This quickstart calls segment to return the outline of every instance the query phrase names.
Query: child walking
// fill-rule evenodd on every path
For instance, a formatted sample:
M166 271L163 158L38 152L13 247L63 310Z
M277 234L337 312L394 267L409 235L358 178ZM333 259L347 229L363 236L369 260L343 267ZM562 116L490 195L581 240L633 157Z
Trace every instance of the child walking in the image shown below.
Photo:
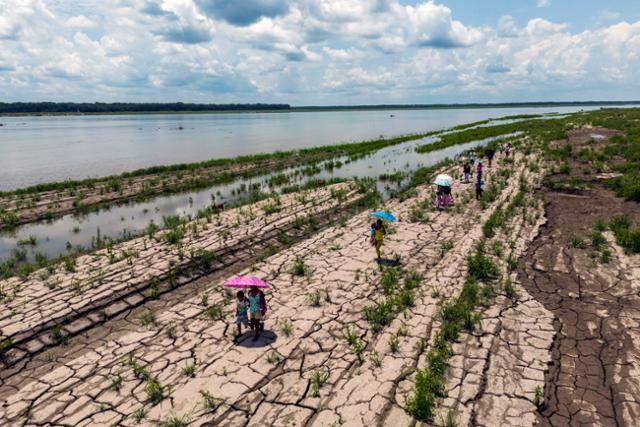
M242 325L248 328L249 324L248 313L249 303L243 291L238 291L236 295L237 298L236 303L237 304L236 311L236 318L235 322L238 328L237 339L242 333Z

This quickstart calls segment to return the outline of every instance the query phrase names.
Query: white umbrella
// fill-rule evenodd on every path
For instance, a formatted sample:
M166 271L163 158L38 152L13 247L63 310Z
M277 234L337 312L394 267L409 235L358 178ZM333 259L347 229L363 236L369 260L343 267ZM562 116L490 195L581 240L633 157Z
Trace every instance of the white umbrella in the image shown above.
M439 174L435 179L434 184L441 186L449 187L451 186L453 182L453 178L450 176L446 174Z

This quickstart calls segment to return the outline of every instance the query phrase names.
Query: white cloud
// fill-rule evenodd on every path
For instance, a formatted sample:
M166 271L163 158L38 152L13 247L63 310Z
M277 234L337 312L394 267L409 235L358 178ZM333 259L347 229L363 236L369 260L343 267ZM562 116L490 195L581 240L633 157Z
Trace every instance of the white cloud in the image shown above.
M344 0L254 1L252 15L244 18L230 2L185 0L100 2L96 0L78 3L49 0L0 0L0 90L3 100L101 100L227 102L271 101L298 104L330 103L437 102L553 99L638 97L640 89L636 73L640 66L640 22L619 22L577 32L565 23L534 17L519 24L512 16L502 16L494 27L475 27L456 19L455 11L435 1L423 1L411 7L397 0Z
M78 28L91 28L96 26L95 22L83 15L77 15L79 16L74 16L66 20L64 24L65 27Z
M538 8L545 7L549 6L551 4L551 0L537 0L537 6Z

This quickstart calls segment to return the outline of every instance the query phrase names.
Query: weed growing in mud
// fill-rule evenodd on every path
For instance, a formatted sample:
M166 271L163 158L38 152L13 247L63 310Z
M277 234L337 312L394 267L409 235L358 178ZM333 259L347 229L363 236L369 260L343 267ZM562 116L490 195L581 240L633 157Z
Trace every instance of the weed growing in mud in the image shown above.
M222 308L219 304L213 304L205 309L203 312L206 317L212 320L220 319L223 317L223 313Z
M195 377L196 367L197 366L193 363L189 364L188 364L182 368L182 371L185 376L190 377Z
M447 252L454 248L454 244L452 240L446 240L441 244L440 249L440 257L443 259Z
M160 422L160 427L186 427L190 424L191 420L190 414L184 414L179 416L173 412L166 420Z
M144 367L130 354L125 364L131 368L133 372L135 378L138 379L146 380L150 378L149 371Z
M133 419L136 423L140 423L143 419L145 419L147 415L147 410L143 407L136 409L132 414Z
M291 269L291 273L295 276L304 276L308 273L309 269L309 268L304 262L302 258L296 257L296 258L293 265Z
M468 276L472 279L484 282L489 282L498 278L500 274L500 271L498 267L490 258L486 256L480 248L478 248L475 254L467 257L467 264Z
M55 343L62 345L66 345L68 342L68 336L66 335L64 330L61 325L56 325L52 328L51 333L52 337Z
M147 395L147 400L151 405L155 405L161 402L165 397L165 389L160 383L156 377L149 377L145 386L144 390Z
M291 243L291 239L288 237L286 233L285 233L281 230L279 230L276 238L280 244L285 245L285 246L290 244Z
M570 240L571 246L575 248L582 249L586 248L586 243L581 237L573 235Z
M75 272L76 263L74 258L73 258L69 256L65 256L63 259L64 267L67 272Z
M458 415L456 411L452 409L449 409L446 416L441 420L441 425L444 427L458 427L457 416Z
M288 319L283 319L280 324L280 329L282 332L286 337L290 337L293 333L293 326L290 320Z
M498 258L502 257L503 251L503 245L501 241L495 240L491 242L491 248L493 255L494 255Z
M382 361L381 361L379 353L376 351L372 351L370 354L369 358L371 362L371 363L374 367L378 368L382 366Z
M215 398L211 393L205 390L201 390L198 392L202 395L203 399L203 406L206 411L211 411L216 409L222 402L222 400L220 399Z
M12 348L13 344L11 340L12 339L7 338L0 341L0 359L2 359L7 352Z
M536 407L537 408L539 408L541 406L542 400L542 389L538 384L535 389L534 396L534 400L533 402Z
M515 287L514 286L510 278L507 278L507 279L504 284L504 287L503 287L507 297L511 299L513 299L516 295Z
M120 388L121 390L123 380L121 376L119 374L111 378L111 389L116 392L120 391Z
M604 264L608 264L610 262L612 254L611 250L610 250L606 248L602 250L600 256L600 262Z
M389 351L394 354L398 352L399 350L399 343L398 336L393 334L389 337L388 343L389 347Z
M364 346L356 332L351 330L351 328L346 328L344 332L344 336L353 352L361 363L363 361L362 356L364 350Z
M169 338L173 340L177 337L177 330L176 325L174 321L170 321L167 325L165 330L166 334Z
M606 224L602 219L599 219L594 223L593 228L594 231L603 232L607 229L607 225Z
M139 318L142 326L145 327L156 327L157 325L156 317L154 312L150 310L147 310L141 314Z
M507 259L507 268L509 272L512 272L516 270L517 268L517 264L518 262L516 257L512 254L511 253Z
M316 398L320 397L320 388L326 383L329 378L329 372L314 371L311 378L312 388L312 397Z
M280 359L280 355L274 350L273 350L267 355L266 359L268 363L273 364L277 363Z
M606 239L602 232L598 231L595 231L591 233L591 243L592 247L596 250L600 250L602 246L606 243Z
M613 218L609 225L616 238L616 242L623 248L626 253L631 254L640 253L640 228L633 229L631 219L624 215L620 215Z

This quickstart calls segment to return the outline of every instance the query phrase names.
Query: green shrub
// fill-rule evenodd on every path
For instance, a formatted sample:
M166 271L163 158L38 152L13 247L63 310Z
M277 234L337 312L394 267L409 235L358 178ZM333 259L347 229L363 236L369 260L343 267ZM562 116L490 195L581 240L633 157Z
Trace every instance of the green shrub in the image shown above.
M500 271L498 267L491 259L484 255L481 251L477 251L476 254L467 257L467 264L468 276L473 279L479 281L486 282L494 280L498 278L500 274Z
M304 276L308 271L308 267L307 267L302 259L298 257L297 256L292 267L291 272L293 275L298 276Z

